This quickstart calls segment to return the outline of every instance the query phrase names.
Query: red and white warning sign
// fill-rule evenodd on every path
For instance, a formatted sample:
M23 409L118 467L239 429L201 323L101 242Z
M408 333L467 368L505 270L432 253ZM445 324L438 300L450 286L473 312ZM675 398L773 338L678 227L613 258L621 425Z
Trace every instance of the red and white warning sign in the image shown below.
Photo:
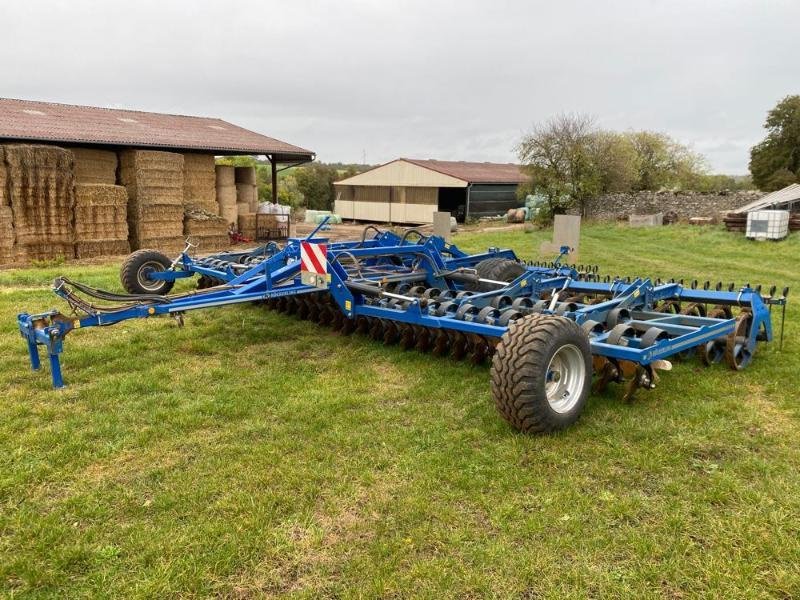
M323 244L307 242L301 242L300 255L300 259L301 281L307 285L313 285L317 287L326 287L330 279L328 272L328 265L326 256L327 252L327 245Z
M327 261L326 257L327 249L327 245L307 242L301 242L301 271L304 271L317 274L327 274Z

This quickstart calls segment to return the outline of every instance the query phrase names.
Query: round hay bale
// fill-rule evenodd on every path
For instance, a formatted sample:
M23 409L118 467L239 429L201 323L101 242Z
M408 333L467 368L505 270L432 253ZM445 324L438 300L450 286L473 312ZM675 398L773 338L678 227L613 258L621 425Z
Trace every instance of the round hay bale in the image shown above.
M236 182L235 175L235 167L226 165L215 165L215 171L216 187L218 188L230 186L234 186Z
M256 185L257 182L256 171L255 167L235 167L235 182L238 184L247 184Z
M238 220L238 209L236 203L232 206L220 206L220 212L221 218L223 218L228 225L233 224L237 224Z
M220 207L226 207L235 206L237 199L237 188L233 185L222 187L216 187L217 201Z

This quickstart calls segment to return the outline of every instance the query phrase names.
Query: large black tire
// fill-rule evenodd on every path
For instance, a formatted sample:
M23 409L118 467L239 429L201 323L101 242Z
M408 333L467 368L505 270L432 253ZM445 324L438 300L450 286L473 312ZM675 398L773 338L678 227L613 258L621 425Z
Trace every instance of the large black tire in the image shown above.
M592 372L592 359L588 335L573 321L562 316L532 314L512 323L498 344L492 361L491 374L492 394L498 411L513 427L522 432L540 434L564 429L577 421L583 410L590 391Z
M168 294L174 285L174 281L160 280L150 280L147 276L150 272L167 270L173 262L163 254L155 250L141 249L130 254L123 262L120 273L121 282L125 290L131 294L150 294L163 295Z
M517 278L525 271L525 267L519 263L510 259L499 257L492 257L479 262L475 267L478 277L482 279L487 279L510 282ZM490 284L477 283L468 285L467 289L480 292L491 291L498 288Z

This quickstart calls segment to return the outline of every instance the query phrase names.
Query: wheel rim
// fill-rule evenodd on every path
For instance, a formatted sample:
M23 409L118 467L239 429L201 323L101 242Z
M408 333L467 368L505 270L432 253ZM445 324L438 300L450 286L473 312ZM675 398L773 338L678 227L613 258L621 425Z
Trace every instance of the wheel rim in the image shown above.
M149 291L158 291L164 284L164 280L151 280L148 275L153 272L163 271L164 267L162 264L156 261L149 261L142 264L137 273L137 279L140 286Z
M559 348L553 355L547 368L545 390L548 403L555 412L562 414L571 411L579 401L586 377L586 367L583 356L579 348L571 343Z

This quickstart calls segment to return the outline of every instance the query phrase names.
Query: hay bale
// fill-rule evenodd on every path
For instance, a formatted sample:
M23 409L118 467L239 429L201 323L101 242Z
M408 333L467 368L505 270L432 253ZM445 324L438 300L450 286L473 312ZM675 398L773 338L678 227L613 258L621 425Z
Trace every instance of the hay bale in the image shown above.
M72 258L74 238L73 213L75 201L74 188L74 158L72 152L55 146L14 144L4 146L8 197L12 209L16 244L20 247L19 255L42 260L62 256L66 258Z
M183 249L184 156L180 154L157 151L128 150L120 153L120 177L128 192L128 212L129 238L132 249L151 248L168 250Z
M103 184L76 184L75 226L76 248L79 242L100 242L123 241L127 244L128 234L127 208L128 202L126 187Z
M122 240L78 241L75 245L75 253L77 258L89 258L105 256L114 256L127 255L130 251L130 246L128 240Z
M185 241L182 237L172 238L167 238L159 237L157 238L143 238L139 240L140 245L137 249L150 249L160 251L171 258L176 256L183 251L186 245Z
M237 224L238 220L238 209L236 203L232 206L220 206L220 216L228 225L233 224Z
M237 191L236 187L232 185L233 186L217 187L216 190L217 201L220 207L229 206L235 206L237 199Z
M113 151L85 148L74 147L70 148L75 158L75 179L77 184L101 184L112 185L116 184L116 175L118 163L117 154Z
M141 206L152 205L183 205L184 198L183 165L183 156L179 154L159 151L129 150L120 153L120 181L127 188L129 200Z
M4 151L2 146L0 146L0 207L9 205L6 189L7 182L6 169L4 155Z
M235 167L226 165L215 165L215 182L217 188L226 187L234 187L236 182L235 175Z
M184 216L184 234L195 236L226 236L230 225L221 217L203 210L187 210Z
M235 167L235 184L249 184L255 186L257 182L256 170L255 167Z
M257 189L255 185L238 183L236 184L237 196L237 203L244 203L251 204L252 201L257 200Z
M203 236L195 238L193 236L193 243L197 243L197 252L205 252L222 249L229 247L231 243L227 232L225 235L215 236Z
M6 266L16 262L15 251L15 239L13 225L13 213L11 207L7 206L0 206L0 266Z
M185 153L184 158L184 206L205 210L217 215L219 210L216 194L216 180L215 159L213 155L209 154Z
M256 237L256 214L240 214L238 216L238 231L244 236L253 239Z

